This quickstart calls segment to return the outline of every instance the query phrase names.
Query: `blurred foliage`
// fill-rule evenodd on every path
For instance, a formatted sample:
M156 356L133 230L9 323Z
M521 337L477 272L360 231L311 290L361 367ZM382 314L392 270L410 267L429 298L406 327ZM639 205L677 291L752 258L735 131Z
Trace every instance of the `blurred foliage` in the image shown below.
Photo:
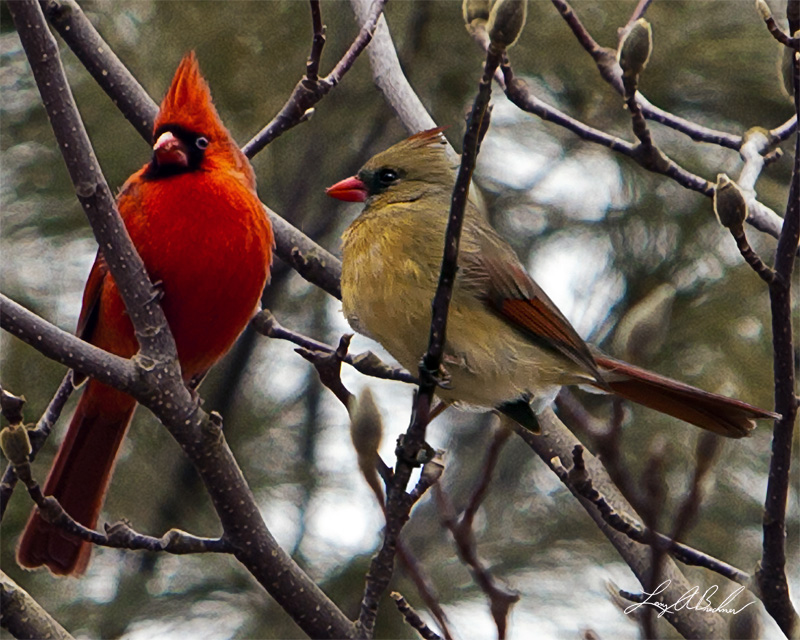
M763 284L742 262L729 235L716 224L709 200L515 109L497 95L493 124L480 159L478 181L486 189L494 222L514 244L584 334L609 347L615 325L633 305L667 282L676 292L663 345L637 364L768 407L772 395L769 304ZM222 409L228 439L262 505L267 524L349 616L356 616L369 557L379 540L380 515L359 475L347 433L347 415L289 345L248 335L212 373L201 391L208 409ZM183 52L195 48L223 118L239 142L244 142L275 115L304 71L312 34L306 2L175 2L104 0L81 5L104 37L156 100L162 95ZM58 582L45 573L22 573L13 560L14 542L30 510L29 498L17 490L3 526L2 567L72 631L90 637L302 638L302 633L229 557L168 557L98 549L85 579ZM570 495L521 442L511 439L505 447L489 494L475 521L479 552L496 575L524 594L511 625L512 637L557 635L590 627L613 636L635 634L631 622L607 603L602 580L627 574L613 550ZM95 251L90 230L74 197L23 53L3 5L0 50L2 291L67 330L75 327L82 285ZM727 2L659 2L647 10L654 30L654 52L639 87L656 105L702 124L741 134L752 126L776 127L792 115L777 74L779 51L749 0ZM375 88L364 56L307 122L277 139L254 160L262 200L319 242L337 252L339 234L354 212L324 198L324 186L353 173L369 156L406 135ZM129 518L137 529L159 535L173 525L207 536L220 531L201 484L165 431L141 409L121 456L104 514L107 519ZM466 109L476 88L482 55L462 26L460 2L390 2L387 15L404 69L423 102L458 148ZM549 2L531 2L527 26L510 57L517 74L526 77L540 96L595 127L631 139L629 116ZM769 454L769 427L764 423L749 440L724 442L698 522L685 540L747 571L760 556L760 518ZM405 537L426 567L460 637L492 629L487 607L440 521L434 501L427 497L415 511ZM148 149L65 46L62 55L83 117L110 185L117 187L148 158ZM689 484L697 435L693 428L645 410L631 409L622 442L624 460L635 479L641 475L654 434L668 437L665 477L668 493L662 517L666 530ZM333 343L346 328L333 300L278 264L264 301L286 326ZM462 507L477 477L490 432L477 414L450 412L431 427L430 443L448 450L444 486ZM39 417L64 370L3 333L2 383L27 397L27 419ZM654 138L676 160L709 180L722 170L734 176L741 164L736 153L689 140L653 123ZM636 2L580 0L573 6L599 44L613 47ZM392 440L407 424L410 392L401 385L366 381L346 371L349 385L374 385L380 405L392 408L383 456L391 464ZM323 2L328 37L321 69L327 73L358 31L348 3ZM786 159L767 167L758 184L761 201L781 213L785 207L790 164ZM378 637L414 637L387 599L379 621ZM412 584L400 572L395 585L416 608L423 609ZM768 259L776 242L750 229L751 243ZM51 442L35 464L42 480L57 443ZM609 415L607 399L581 396L597 415ZM795 510L787 543L797 561L798 536ZM346 507L355 509L362 521L325 518ZM701 571L689 576L707 586L725 581ZM603 569L591 584L584 574L590 564Z

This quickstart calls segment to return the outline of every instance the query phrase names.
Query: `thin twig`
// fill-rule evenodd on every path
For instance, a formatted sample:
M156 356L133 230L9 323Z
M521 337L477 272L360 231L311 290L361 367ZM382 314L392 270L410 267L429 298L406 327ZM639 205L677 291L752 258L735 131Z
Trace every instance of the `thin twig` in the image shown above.
M273 140L293 127L308 118L313 106L333 89L352 66L358 57L371 41L386 0L374 0L359 33L347 51L328 76L322 79L317 79L318 59L314 65L310 57L306 75L298 82L289 98L277 115L241 149L249 159L264 148ZM324 39L324 35L321 43L317 42L316 20L315 16L315 36L312 51L312 57L318 48L320 55ZM313 77L309 75L309 70L313 73ZM312 2L312 15L314 5Z
M711 198L714 192L713 185L707 180L686 170L657 150L645 153L640 145L634 145L626 141L589 126L562 112L534 96L526 82L515 76L509 64L502 64L503 79L501 85L510 101L524 111L534 114L546 121L550 121L571 131L583 139L593 143L599 144L633 159L645 169L669 177L682 186ZM782 220L775 212L756 200L751 200L748 207L749 211L747 222L755 228L776 238L780 236Z
M423 446L444 348L447 313L456 273L460 234L479 142L478 137L491 93L491 81L502 55L490 49L464 138L462 160L455 184L444 242L444 253L439 281L432 305L432 316L428 347L420 365L420 385L414 403L410 425L399 448L395 473L387 494L387 523L382 546L370 565L358 624L367 637L371 637L377 615L378 603L388 584L392 574L396 544L400 531L408 518L411 505L406 489L413 466Z
M22 481L38 508L40 515L47 521L54 524L70 535L100 546L133 550L143 550L176 554L210 553L233 553L234 549L229 540L222 538L215 539L198 537L178 529L172 529L159 538L138 533L125 521L105 526L106 533L102 534L79 523L66 512L56 498L44 495L39 485L32 477L30 460L14 466L17 477Z
M660 533L650 530L627 514L613 508L605 496L596 489L589 473L573 459L573 469L567 470L559 460L553 461L552 467L561 480L583 497L595 505L606 523L614 529L641 544L658 544L667 550L674 558L687 565L703 567L721 575L748 588L752 587L752 577L740 569L684 544L675 541ZM584 453L574 451L573 456L580 456Z
M403 596L397 592L393 592L391 595L399 611L403 616L406 622L414 629L415 629L424 640L442 640L442 638L432 630L428 626L411 606L407 602Z
M451 532L459 557L470 569L478 586L488 598L491 612L501 640L506 637L508 620L511 608L521 598L518 592L499 586L489 570L479 558L473 526L474 517L487 492L502 447L512 432L503 425L498 425L494 428L491 442L484 458L480 473L463 513L459 519L452 501L441 485L437 485L435 493L443 525Z
M800 38L792 36L786 33L779 27L772 14L765 0L757 0L757 6L767 28L776 41L785 46L800 52Z
M311 352L318 352L324 354L332 354L336 352L335 348L283 327L269 310L263 309L252 320L253 325L258 332L268 337L289 341ZM371 350L363 353L355 355L346 354L342 361L352 366L362 374L377 378L398 381L417 385L419 380L404 369L385 364Z
M325 34L325 27L322 20L319 0L310 0L310 9L312 17L313 36L311 52L310 52L306 67L306 77L313 82L317 81L322 52L326 41Z
M60 416L64 406L74 390L72 371L69 371L63 379L51 401L34 429L28 432L32 448L30 456L31 461L35 460L36 455L46 441L55 422ZM8 464L0 481L0 521L3 517L17 482L17 478L13 465Z
M594 60L601 75L619 94L623 95L624 89L621 81L622 73L616 61L614 50L599 45L589 33L566 0L550 0L572 31L578 41ZM651 104L642 94L638 92L637 99L645 117L658 122L688 136L693 140L706 142L737 150L741 143L741 136L705 127L674 115Z
M627 25L631 25L639 19L643 17L652 0L639 0L639 1L627 23Z

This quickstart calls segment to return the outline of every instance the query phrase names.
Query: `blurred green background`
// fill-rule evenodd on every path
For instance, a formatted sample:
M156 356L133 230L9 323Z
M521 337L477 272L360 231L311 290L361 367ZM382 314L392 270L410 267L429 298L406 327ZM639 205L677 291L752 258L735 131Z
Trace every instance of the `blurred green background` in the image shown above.
M743 263L729 234L717 226L709 200L520 111L495 91L494 119L479 160L477 182L485 188L494 222L525 258L533 274L585 336L617 355L696 385L770 408L772 393L771 340L768 296L761 280ZM379 540L381 514L356 469L345 412L289 344L246 335L200 389L207 409L223 412L227 437L278 539L351 617L356 615L368 561ZM479 552L496 576L523 595L511 618L510 638L574 637L588 627L607 637L636 637L637 627L607 600L605 580L636 591L636 580L571 496L524 444L512 437L502 452L495 480L475 523ZM14 544L30 510L30 499L17 490L2 528L2 569L32 593L63 625L80 637L171 638L291 638L303 634L231 557L180 557L97 549L85 578L64 580L19 570L13 559ZM161 98L183 53L195 48L221 115L237 140L244 143L277 113L304 71L312 34L308 6L302 1L216 2L106 0L81 4L97 28L156 101ZM66 330L74 330L83 284L97 248L69 182L6 6L0 4L0 103L2 291ZM738 134L756 125L772 129L791 117L793 107L779 85L778 49L750 0L656 3L648 11L656 46L640 88L658 106L703 124ZM326 199L323 188L353 173L368 157L405 136L404 130L373 85L365 55L319 106L313 118L277 139L254 159L262 201L336 254L339 235L359 209ZM427 108L458 149L484 57L464 30L459 1L391 2L386 13L405 73ZM175 526L203 535L218 535L219 526L197 477L168 435L146 410L140 410L120 458L105 510L107 521L129 518L137 530L158 535ZM539 96L595 127L632 140L629 116L549 1L530 2L528 24L510 58L517 74L527 79ZM723 442L698 523L685 541L750 572L760 556L760 522L769 459L770 427L764 422L749 440ZM430 495L418 505L404 535L428 571L460 639L494 636L488 605L462 565ZM107 180L114 189L149 158L149 149L64 45L63 61ZM662 529L669 530L692 473L697 430L646 410L631 409L620 447L625 464L638 479L655 437L667 447ZM347 329L336 302L278 262L265 301L283 325L332 343ZM443 485L461 507L473 486L490 434L485 416L451 411L430 427L429 442L448 451ZM27 397L26 419L36 421L65 371L22 343L0 333L3 386ZM687 139L653 123L654 139L684 167L712 181L721 170L735 177L742 166L737 153ZM375 382L346 369L343 380L353 392L368 384L376 391L387 425L382 454L390 465L395 437L407 427L412 389L398 383ZM599 44L613 47L636 2L578 0L573 6ZM327 74L359 30L348 2L322 2L328 38L321 69ZM668 295L656 333L637 339L616 336L613 327L637 304L657 290ZM766 169L757 186L760 200L780 213L786 206L792 149L784 143L787 157ZM415 637L387 600L379 621L378 637ZM788 548L795 567L799 537L796 492L791 502ZM750 229L751 244L769 261L776 241ZM722 578L689 569L690 582L730 590ZM34 467L42 481L65 418ZM395 585L415 607L424 608L412 584L400 573ZM607 399L580 396L601 417L609 414ZM377 349L368 339L356 338L352 350ZM776 638L777 628L767 619L763 633ZM771 2L779 17L785 3Z

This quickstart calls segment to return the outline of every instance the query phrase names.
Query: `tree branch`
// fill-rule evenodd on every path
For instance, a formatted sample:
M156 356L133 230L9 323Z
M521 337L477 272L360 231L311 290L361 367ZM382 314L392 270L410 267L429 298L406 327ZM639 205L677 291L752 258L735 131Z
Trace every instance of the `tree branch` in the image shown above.
M30 456L31 461L35 460L36 455L44 444L51 431L53 425L60 416L64 406L74 390L72 369L65 376L35 428L28 433L32 448ZM12 464L8 464L0 481L0 521L3 517L17 482L17 476Z
M143 88L119 61L74 0L39 0L46 3L49 18L54 21L55 27L79 59L96 79L102 78L100 85L146 141L150 142L152 135L152 127L158 107ZM339 287L340 265L339 260L269 208L264 207L272 225L276 243L276 254L289 264L304 278L336 297L340 297Z
M576 446L581 446L579 441L556 417L548 408L538 418L543 435L535 435L517 425L512 425L515 431L548 466L558 475L562 460L571 460ZM650 547L635 541L607 522L598 506L584 496L569 482L566 487L578 498L581 505L595 522L642 584L646 585L651 566ZM727 623L719 614L685 609L678 612L668 612L664 617L685 637L725 637L727 633ZM626 512L637 518L636 512L620 494L607 474L601 462L584 450L583 460L594 487L604 496L605 500L616 505L616 512ZM670 580L670 584L662 594L664 601L670 603L677 602L692 586L671 559L666 559L663 566L663 577Z
M97 83L107 94L125 117L148 143L152 144L153 127L158 107L93 26L75 0L40 0L40 4L48 20L86 68Z
M789 490L793 435L798 408L795 392L795 374L791 289L795 258L800 242L800 134L796 133L793 168L783 229L777 245L774 267L777 277L769 286L772 321L774 364L775 411L783 416L774 423L771 457L763 520L763 555L756 577L766 609L775 619L787 637L794 637L800 629L800 619L791 601L785 569L786 557L786 512ZM794 54L792 66L795 113L800 117L800 55ZM787 4L787 16L791 25L800 22L800 1L790 0Z
M386 0L373 0L368 11L362 20L363 25L358 35L348 50L328 76L321 80L316 77L324 39L318 3L312 0L312 14L314 21L314 39L305 77L299 81L288 100L276 116L241 149L250 159L277 137L299 123L307 120L313 110L313 106L336 86L358 57L371 41ZM316 5L316 16L314 11Z
M74 640L72 636L23 589L7 576L4 572L0 572L0 626L8 630L15 638L25 639L47 638L53 640Z
M268 309L263 309L251 321L256 330L263 335L271 338L287 340L309 351L327 354L334 354L337 350L331 346L294 332L282 326ZM365 375L382 379L394 380L411 384L418 384L418 380L408 372L400 367L396 367L385 364L371 350L354 356L347 354L341 360L353 367L361 373Z
M116 209L114 199L98 164L63 70L56 42L49 30L39 5L35 0L12 0L8 6L31 68L77 196L91 224L93 231L124 302L140 347L139 360L148 360L147 366L159 366L164 376L181 378L175 345L159 303L156 290L150 282L143 264Z

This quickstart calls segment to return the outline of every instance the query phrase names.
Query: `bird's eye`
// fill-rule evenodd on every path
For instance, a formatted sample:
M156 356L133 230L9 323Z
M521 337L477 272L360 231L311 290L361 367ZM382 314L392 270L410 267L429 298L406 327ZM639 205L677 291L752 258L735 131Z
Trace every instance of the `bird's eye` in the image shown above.
M199 150L205 150L209 145L209 139L203 136L199 136L195 141L195 144Z
M378 174L378 179L382 185L387 186L393 183L399 179L399 175L394 169L388 168L383 168Z

